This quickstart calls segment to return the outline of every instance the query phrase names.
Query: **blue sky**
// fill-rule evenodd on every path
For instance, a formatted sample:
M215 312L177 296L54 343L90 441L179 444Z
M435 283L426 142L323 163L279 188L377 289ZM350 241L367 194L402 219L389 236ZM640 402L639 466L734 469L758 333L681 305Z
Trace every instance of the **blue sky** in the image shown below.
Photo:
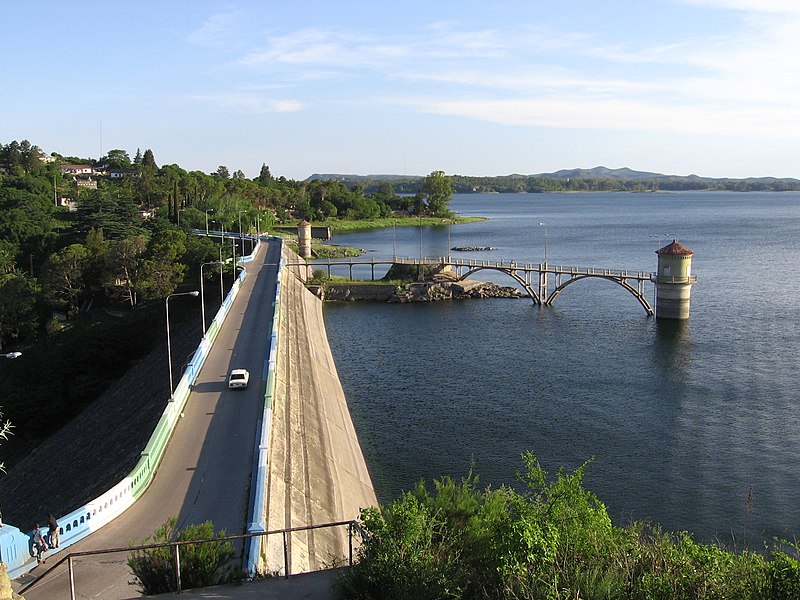
M27 139L47 152L95 158L111 149L152 149L158 164L176 163L189 170L215 171L220 164L254 177L265 162L274 174L300 180L313 173L396 174L423 175L435 170L468 175L528 174L600 165L675 174L720 177L776 176L800 178L800 3L795 0L651 0L403 1L271 1L141 0L133 3L30 1L4 3L0 32L8 55L3 67L0 142Z

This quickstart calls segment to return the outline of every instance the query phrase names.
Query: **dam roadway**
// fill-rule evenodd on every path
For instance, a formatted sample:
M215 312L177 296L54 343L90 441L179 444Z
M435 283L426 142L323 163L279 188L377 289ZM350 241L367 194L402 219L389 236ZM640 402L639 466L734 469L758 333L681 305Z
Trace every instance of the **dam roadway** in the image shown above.
M275 392L265 520L270 529L356 518L360 507L376 504L375 496L330 353L322 319L321 304L287 268L278 273L279 243L264 243L253 261L246 266L248 275L199 374L155 478L146 493L118 518L68 549L73 552L123 547L148 537L170 517L176 517L179 528L209 520L229 534L246 533L251 494L250 483L264 396L264 380L277 277L283 278ZM141 596L126 562L126 553L82 557L75 560L75 586L78 598L126 599ZM318 532L292 541L292 573L320 568L328 557L341 551L340 537ZM28 600L68 596L68 577L64 565L50 573L24 594ZM251 374L250 386L244 391L227 390L227 375L231 368L247 368ZM261 549L268 570L276 570L270 541ZM41 565L31 574L39 576L47 565ZM52 564L61 557L55 554L47 560Z

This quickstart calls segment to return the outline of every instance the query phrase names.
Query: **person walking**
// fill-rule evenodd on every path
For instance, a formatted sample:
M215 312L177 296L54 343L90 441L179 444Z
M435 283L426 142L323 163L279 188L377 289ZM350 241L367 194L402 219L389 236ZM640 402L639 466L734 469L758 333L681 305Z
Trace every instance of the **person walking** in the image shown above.
M58 548L60 541L60 533L59 526L56 519L52 513L48 517L49 532L48 530L49 546L52 548Z
M45 561L42 557L43 552L47 550L47 545L45 540L40 529L40 524L36 522L32 537L33 543L33 547L36 554L37 563L44 563Z

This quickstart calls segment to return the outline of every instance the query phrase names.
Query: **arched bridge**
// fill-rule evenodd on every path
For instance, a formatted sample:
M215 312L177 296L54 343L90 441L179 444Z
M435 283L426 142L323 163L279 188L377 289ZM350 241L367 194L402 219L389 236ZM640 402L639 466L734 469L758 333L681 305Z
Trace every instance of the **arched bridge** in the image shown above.
M392 259L358 259L330 260L326 262L316 261L312 264L313 268L326 268L330 277L332 267L349 267L351 280L353 276L353 267L357 265L372 266L372 280L375 280L375 266L398 264L442 267L449 266L456 272L459 280L463 280L480 271L487 270L499 271L514 279L535 303L549 306L566 287L584 279L604 279L619 285L633 296L650 316L655 314L645 295L645 283L653 280L653 274L646 272L597 268L554 266L544 263L535 264L512 261L481 261L458 259L448 257L428 258L404 258L396 257Z

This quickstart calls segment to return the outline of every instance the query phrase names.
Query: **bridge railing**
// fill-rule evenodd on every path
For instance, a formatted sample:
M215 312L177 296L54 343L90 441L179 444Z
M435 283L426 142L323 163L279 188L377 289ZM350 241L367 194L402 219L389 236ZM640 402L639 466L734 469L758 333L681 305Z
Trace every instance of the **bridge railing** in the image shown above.
M267 499L266 494L269 465L268 461L271 436L272 410L276 384L276 366L282 293L281 277L287 261L282 254L282 241L278 243L281 251L273 308L273 315L267 353L268 358L265 362L262 378L265 382L265 390L261 421L259 425L257 454L253 467L250 514L247 531L254 536L266 532L266 515ZM263 571L262 545L266 538L251 537L247 555L247 572L253 574Z
M172 573L174 586L172 591L179 592L183 589L181 579L181 548L192 545L218 544L222 542L247 540L254 541L277 535L282 536L284 562L282 576L287 579L291 577L291 546L290 539L292 534L317 530L347 527L347 556L333 557L325 556L323 560L328 561L339 559L347 562L348 567L353 565L356 551L367 535L358 520L350 520L294 527L282 529L235 535L222 536L215 538L187 541L179 541L95 550L69 553L20 590L18 594L23 594L47 578L50 574L66 563L68 576L63 585L69 585L70 600L75 600L77 596L74 582L75 560L84 557L137 552L171 547L173 555Z
M589 276L612 277L620 279L634 279L650 281L653 274L649 272L609 269L603 268L550 265L546 263L529 263L503 259L497 261L465 259L446 257L438 257L434 258L428 257L397 257L392 260L373 260L372 264L393 263L415 265L445 264L457 267L499 269L538 272L542 273L563 274L575 276ZM348 265L348 261L342 261L338 264ZM367 260L362 264L370 264ZM333 265L337 262L329 262Z

